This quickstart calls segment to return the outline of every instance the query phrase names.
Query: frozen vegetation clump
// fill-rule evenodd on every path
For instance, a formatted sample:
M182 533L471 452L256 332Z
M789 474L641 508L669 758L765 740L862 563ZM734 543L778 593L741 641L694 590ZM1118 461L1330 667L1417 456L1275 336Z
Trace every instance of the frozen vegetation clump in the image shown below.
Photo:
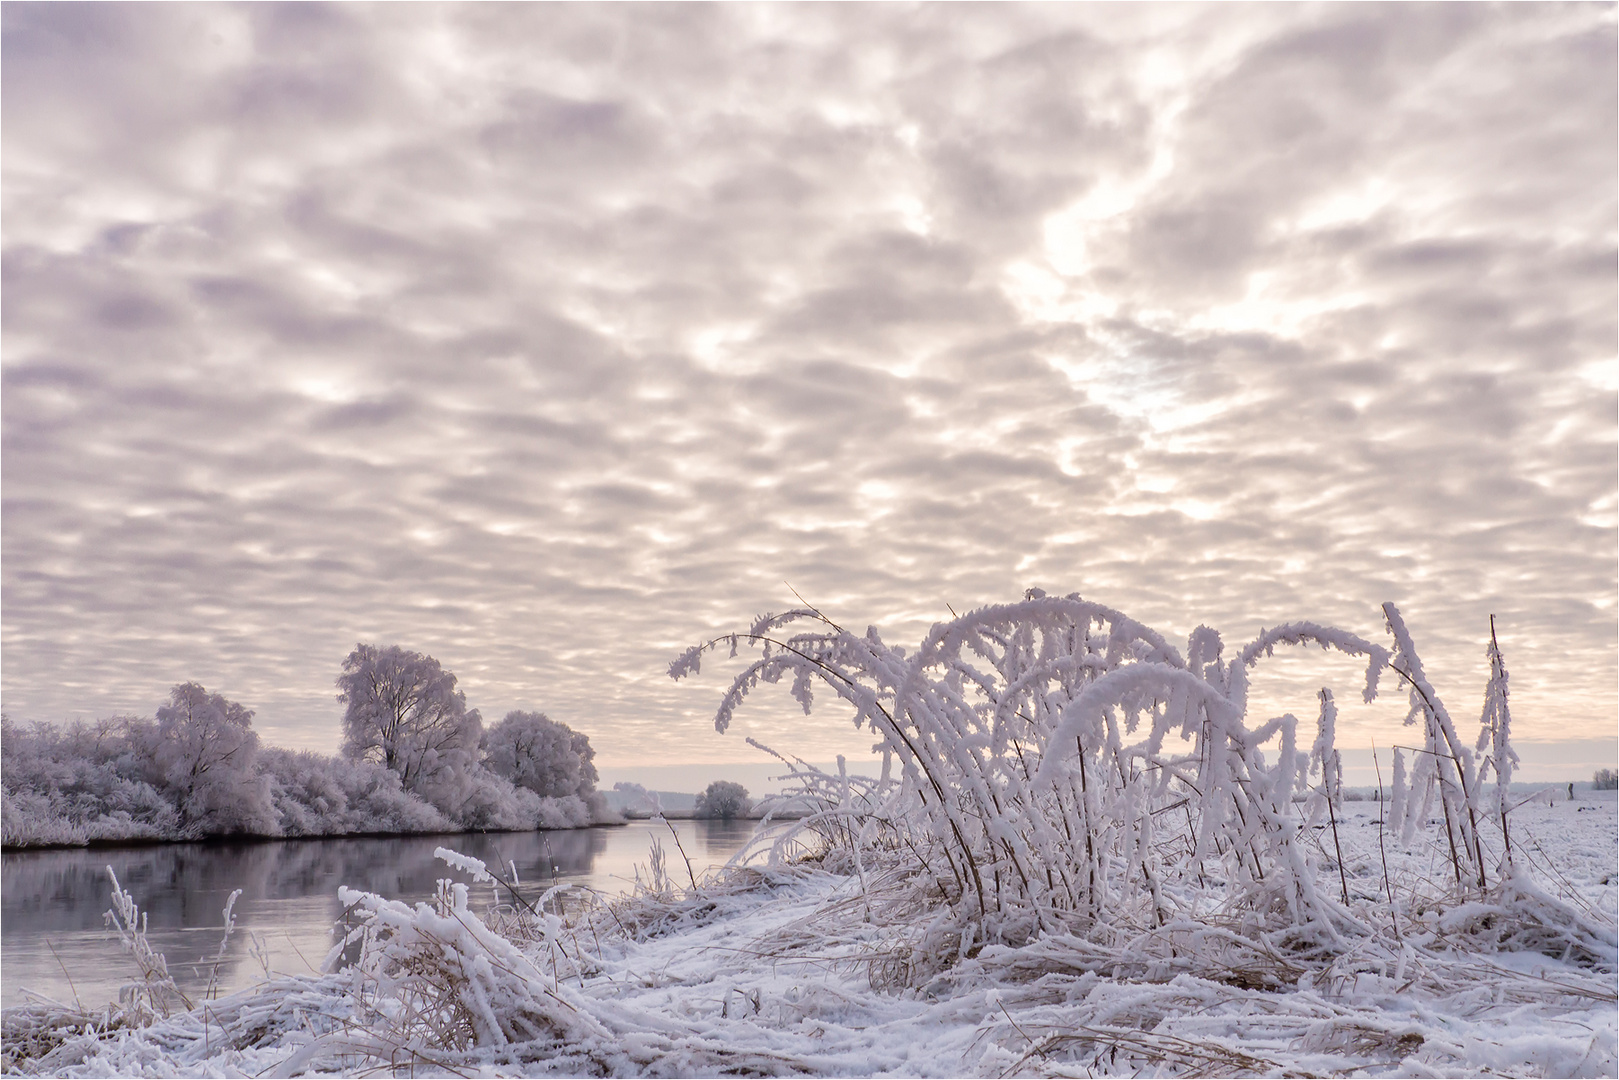
M447 871L434 902L412 905L344 889L345 930L319 978L269 977L261 987L187 1010L162 1002L163 960L127 929L148 1006L96 1013L43 1000L5 1013L6 1069L40 1075L902 1075L1455 1075L1612 1076L1619 1061L1613 819L1596 814L1557 819L1553 803L1507 799L1514 761L1506 665L1496 642L1476 737L1467 739L1428 680L1398 611L1385 605L1389 646L1315 623L1284 624L1229 653L1217 632L1199 627L1182 651L1120 612L1080 599L1030 593L1023 602L989 607L937 626L913 651L844 630L809 608L774 616L681 655L670 674L686 678L714 648L758 650L719 703L720 731L759 684L784 683L808 712L821 692L876 735L883 775L822 771L783 757L790 791L767 800L752 844L711 875L656 843L631 895L615 901L564 884L536 896L479 861L440 849ZM1382 799L1345 806L1334 694L1322 687L1308 719L1248 716L1249 673L1281 646L1334 648L1366 663L1360 691L1369 702L1393 685L1412 736L1394 755Z
M0 742L0 824L5 847L80 845L98 841L193 840L214 836L304 837L577 827L616 819L598 792L588 737L536 713L514 712L487 732L437 660L397 648L359 645L346 661L338 683L345 712L343 753L337 757L261 747L250 710L193 682L177 685L153 719L117 717L89 724L21 726L5 720Z
M271 781L272 796L282 837L338 836L365 833L426 833L454 830L454 823L434 807L404 791L397 774L374 763L282 749L261 751L263 766Z
M1030 948L1157 978L1180 972L1241 977L1257 986L1285 986L1348 955L1399 954L1415 940L1464 932L1490 950L1525 948L1611 966L1616 951L1613 932L1543 892L1513 863L1507 798L1513 767L1505 665L1492 637L1490 680L1476 741L1469 745L1429 681L1398 610L1384 606L1392 648L1306 621L1275 626L1228 656L1219 633L1199 626L1181 652L1154 631L1119 612L1073 595L1053 598L1033 589L1022 603L988 607L936 627L914 651L886 645L874 629L857 636L808 608L762 618L748 632L692 648L670 668L676 679L696 673L703 654L718 646L756 645L762 654L736 678L716 713L720 732L758 684L785 682L808 714L818 689L832 693L877 737L884 762L882 783L867 788L802 771L799 798L823 807L787 833L813 831L826 854L858 871L906 867L902 904L936 912L918 931L911 962L920 978L993 947ZM1390 673L1406 693L1413 746L1394 751L1387 833L1408 843L1431 836L1447 867L1444 876L1398 892L1390 880L1349 880L1336 844L1343 802L1333 694L1323 687L1313 723L1288 715L1251 720L1246 706L1250 672L1278 647L1313 645L1365 660L1362 698L1371 703Z

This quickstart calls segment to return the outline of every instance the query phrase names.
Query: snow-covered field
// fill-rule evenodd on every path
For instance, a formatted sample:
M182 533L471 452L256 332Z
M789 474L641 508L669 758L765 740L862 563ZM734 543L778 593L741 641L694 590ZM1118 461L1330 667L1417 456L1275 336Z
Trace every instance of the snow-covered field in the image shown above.
M115 1006L96 1012L43 1001L4 1013L5 1070L40 1075L629 1075L1064 1076L1295 1075L1614 1076L1619 1070L1619 806L1612 792L1514 789L1506 669L1497 649L1478 727L1461 730L1428 680L1397 611L1386 605L1393 649L1307 622L1268 630L1225 662L1218 634L1199 627L1183 653L1123 614L1078 599L1031 595L1024 603L987 608L938 627L912 652L842 630L778 636L797 611L685 653L671 673L693 674L704 651L745 640L764 647L720 703L721 729L752 687L787 678L807 711L817 678L884 741L881 780L793 765L795 821L767 823L728 869L699 881L676 852L655 848L634 895L617 900L556 890L533 908L502 891L499 869L441 849L446 875L433 902L414 905L344 889L346 931L320 977L267 976L260 988L206 1001L183 1000L145 940L131 896L114 897L139 977ZM1406 695L1412 743L1393 756L1387 802L1354 802L1341 791L1332 693L1322 689L1313 744L1291 714L1246 724L1246 673L1278 646L1310 643L1366 658L1366 701L1387 672Z

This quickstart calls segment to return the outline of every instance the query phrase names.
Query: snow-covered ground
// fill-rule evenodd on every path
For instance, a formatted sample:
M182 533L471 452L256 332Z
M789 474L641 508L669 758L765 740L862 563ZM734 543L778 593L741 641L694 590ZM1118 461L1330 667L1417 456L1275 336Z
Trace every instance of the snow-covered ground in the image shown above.
M836 873L812 863L765 872L743 871L698 891L673 889L535 924L504 908L491 915L491 885L473 882L460 908L453 887L437 912L369 898L396 961L312 979L268 978L260 988L154 1018L144 1026L43 1004L7 1011L6 1071L52 1075L193 1076L330 1074L471 1075L1401 1075L1615 1076L1616 988L1611 962L1476 948L1481 936L1461 923L1491 918L1486 902L1426 919L1410 904L1404 954L1349 953L1304 969L1292 983L1267 985L1259 973L1194 964L1179 972L1132 970L1058 934L1014 948L993 945L929 971L917 967L934 913L880 871ZM1511 815L1515 856L1545 891L1612 929L1619 895L1619 812L1613 792L1582 792L1578 800L1530 801ZM1384 889L1376 803L1348 804L1339 831L1352 900ZM1382 837L1394 890L1443 879L1449 856L1422 836L1409 848Z

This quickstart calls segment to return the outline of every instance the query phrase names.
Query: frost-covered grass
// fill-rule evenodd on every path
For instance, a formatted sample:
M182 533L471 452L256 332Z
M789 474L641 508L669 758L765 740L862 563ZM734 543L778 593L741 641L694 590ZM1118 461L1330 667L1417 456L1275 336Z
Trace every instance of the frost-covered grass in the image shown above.
M611 907L577 897L565 918L538 920L473 880L464 907L452 885L443 904L409 908L374 898L381 947L345 971L316 978L272 978L256 988L134 1027L115 1009L100 1013L41 1003L5 1013L6 1071L39 1075L900 1075L1425 1075L1612 1076L1616 1067L1614 975L1537 953L1492 951L1486 938L1439 925L1408 931L1409 949L1395 954L1348 953L1272 988L1254 986L1253 969L1198 973L1132 968L1076 939L1053 936L1018 947L992 946L920 981L914 978L914 952L930 916L895 875L832 873L822 858L773 869L732 870L694 889L648 878L639 894ZM1568 883L1541 882L1613 921L1617 809L1610 795L1600 801L1534 803L1517 811L1524 832ZM1346 859L1356 881L1381 880L1374 816L1357 808L1343 825ZM1389 851L1396 878L1418 885L1449 857L1420 844Z
M1146 627L1080 598L1033 597L940 625L914 653L847 632L804 610L686 653L674 673L689 674L713 644L761 646L720 706L719 727L755 685L788 677L807 710L817 683L848 703L879 738L887 761L881 780L787 764L797 788L774 805L799 816L766 822L728 869L699 881L678 853L655 849L633 895L618 902L558 889L531 907L477 861L443 851L447 875L434 902L414 905L345 890L347 932L318 979L269 978L259 990L178 1008L162 987L162 967L129 935L143 978L118 1009L97 1014L46 1002L5 1013L7 1070L62 1075L1469 1075L1612 1076L1616 1068L1616 807L1612 795L1572 802L1513 795L1506 668L1496 649L1476 739L1465 737L1424 674L1397 611L1387 607L1392 649L1306 622L1271 630L1224 662L1219 635L1200 627L1183 655ZM1368 701L1391 672L1406 693L1415 751L1393 761L1387 801L1346 803L1337 787L1336 710L1325 688L1311 739L1293 716L1247 720L1246 673L1276 646L1311 642L1365 657ZM777 630L791 619L819 620L824 630L786 637Z

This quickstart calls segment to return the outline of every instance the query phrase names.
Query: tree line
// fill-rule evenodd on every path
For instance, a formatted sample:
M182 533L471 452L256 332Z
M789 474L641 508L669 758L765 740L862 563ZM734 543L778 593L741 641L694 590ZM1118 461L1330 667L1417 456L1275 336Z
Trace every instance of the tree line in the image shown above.
M345 659L336 681L343 712L341 749L336 756L263 747L252 725L253 711L192 681L176 685L152 718L121 716L60 726L0 721L0 829L6 847L144 839L185 840L229 835L287 837L575 827L616 819L595 787L598 778L588 737L537 712L514 710L488 728L436 659L398 647L361 644Z

